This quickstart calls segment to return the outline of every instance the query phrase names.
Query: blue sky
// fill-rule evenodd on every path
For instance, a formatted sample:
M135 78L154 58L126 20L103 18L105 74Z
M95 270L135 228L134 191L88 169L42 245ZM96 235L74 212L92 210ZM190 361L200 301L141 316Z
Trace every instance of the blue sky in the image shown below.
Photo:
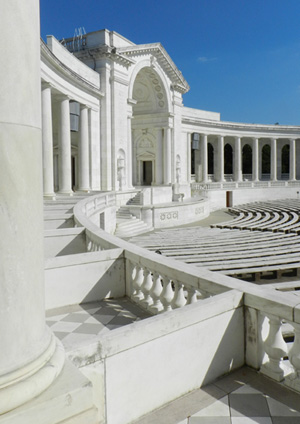
M40 0L41 14L41 34L44 40L47 34L53 35L58 39L72 37L76 28L83 27L89 32L105 28L116 31L137 44L161 42L190 85L190 92L183 96L185 106L220 112L222 120L239 122L290 125L300 125L300 0L294 0L145 0Z

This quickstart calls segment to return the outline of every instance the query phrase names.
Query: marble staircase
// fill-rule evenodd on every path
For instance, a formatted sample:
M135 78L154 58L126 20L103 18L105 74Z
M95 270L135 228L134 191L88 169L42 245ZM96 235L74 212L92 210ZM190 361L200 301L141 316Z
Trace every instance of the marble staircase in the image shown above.
M118 210L116 214L116 225L115 236L122 238L126 238L139 235L149 231L153 230L153 227L149 225L129 212L131 211L125 206L121 206Z

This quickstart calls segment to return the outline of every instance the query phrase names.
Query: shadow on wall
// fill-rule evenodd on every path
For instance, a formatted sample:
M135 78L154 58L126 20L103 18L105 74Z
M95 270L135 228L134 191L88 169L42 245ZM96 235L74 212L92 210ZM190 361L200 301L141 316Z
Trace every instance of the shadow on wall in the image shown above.
M122 249L114 249L106 251L86 253L46 259L45 270L45 280L46 308L50 309L70 305L98 301L108 297L116 298L125 296L125 264Z

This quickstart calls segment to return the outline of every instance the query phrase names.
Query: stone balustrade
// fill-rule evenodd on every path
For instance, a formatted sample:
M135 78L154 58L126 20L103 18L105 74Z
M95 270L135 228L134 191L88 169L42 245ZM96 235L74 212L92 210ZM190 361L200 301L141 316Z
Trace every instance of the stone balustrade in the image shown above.
M278 292L269 288L258 286L217 274L175 261L152 252L147 252L143 249L118 238L102 230L86 215L86 211L93 217L98 209L102 211L114 202L114 197L103 193L83 200L74 207L74 218L77 225L85 227L89 250L94 251L103 249L122 248L125 263L126 275L126 294L143 308L155 315L165 312L178 310L204 299L203 304L211 303L211 308L214 309L214 300L209 298L220 293L236 290L243 293L243 300L245 327L245 363L249 366L258 370L276 381L282 381L288 386L300 392L300 301L294 294L287 292ZM289 338L284 338L285 334L284 328L289 325ZM227 306L229 311L232 307L230 301Z
M169 275L167 267L164 274L154 271L155 266L149 267L141 265L138 262L128 261L128 264L131 270L129 284L129 294L132 300L139 304L143 308L154 314L170 311L197 302L199 299L208 297L208 295L200 292L197 287L179 280L173 280Z
M217 182L197 183L195 182L191 183L191 188L192 192L204 190L220 190L222 189L231 190L243 188L258 188L281 187L300 187L300 181L289 181L284 180L280 181L245 181L237 182L233 181Z

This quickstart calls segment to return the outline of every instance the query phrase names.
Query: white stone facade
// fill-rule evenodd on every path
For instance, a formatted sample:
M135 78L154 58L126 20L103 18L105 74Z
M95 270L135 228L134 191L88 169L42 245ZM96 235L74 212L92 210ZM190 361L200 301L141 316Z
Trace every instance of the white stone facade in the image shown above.
M47 37L47 46L42 42L41 50L44 168L44 195L52 197L54 192L70 193L74 190L126 190L135 186L166 185L215 182L251 180L257 182L263 180L275 181L279 180L294 181L300 178L300 128L289 126L242 124L220 121L220 114L183 107L182 95L189 90L189 86L160 43L136 45L115 32L103 30L84 35L80 42L74 43L73 39L63 40L62 45L53 37ZM69 128L69 114L75 116L77 128Z

